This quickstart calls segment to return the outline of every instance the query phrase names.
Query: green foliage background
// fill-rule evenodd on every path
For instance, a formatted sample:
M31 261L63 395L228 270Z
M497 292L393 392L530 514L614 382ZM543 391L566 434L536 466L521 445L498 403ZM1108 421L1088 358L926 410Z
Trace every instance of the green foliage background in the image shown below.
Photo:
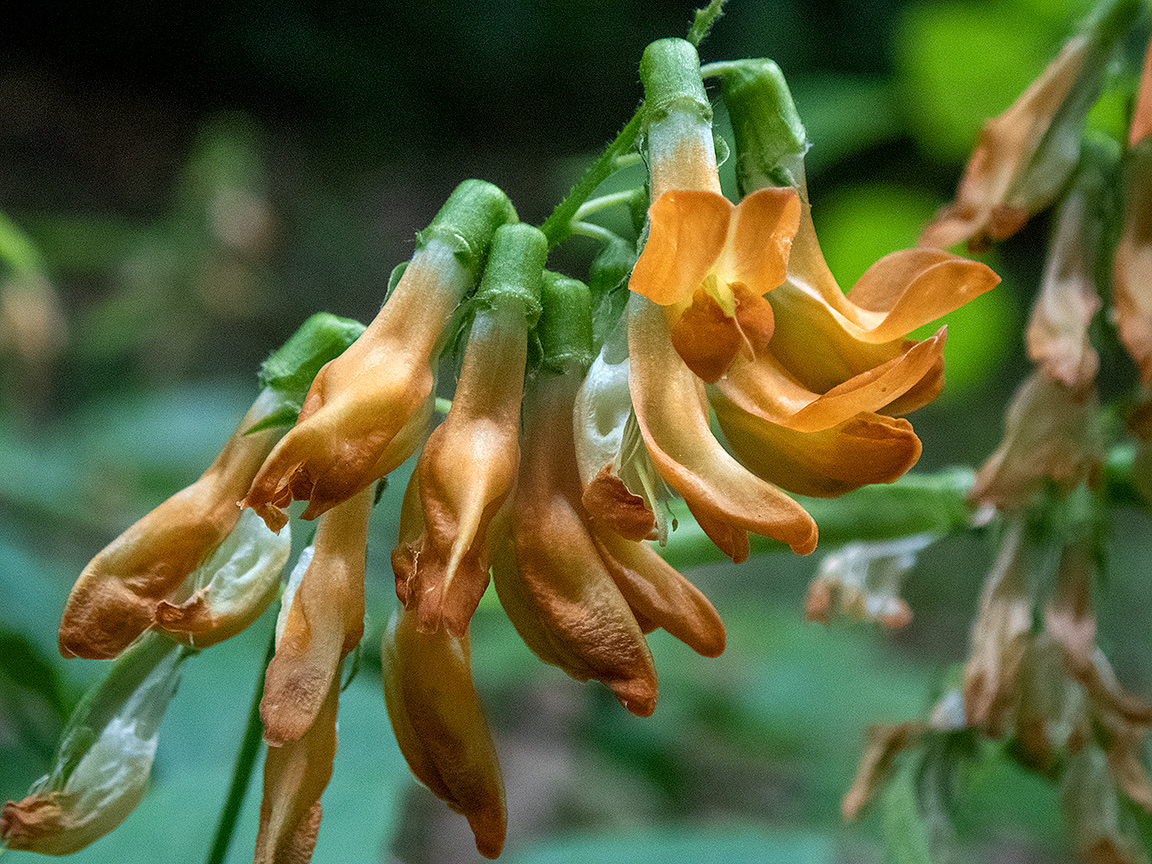
M82 565L124 527L201 473L252 398L257 364L315 310L370 320L381 301L391 267L411 254L414 236L460 179L476 175L504 187L525 220L539 223L591 159L631 115L641 95L636 66L647 41L685 31L692 4L594 0L412 3L223 3L179 7L125 0L107 4L26 3L5 11L0 81L0 207L31 239L68 321L63 350L50 362L31 363L0 345L0 796L17 799L48 765L62 721L101 664L61 660L54 645L59 609ZM961 536L925 552L906 592L917 618L898 635L863 626L805 626L801 598L817 561L781 554L691 572L729 624L729 650L708 661L668 638L653 637L662 693L653 718L627 716L600 687L573 683L524 649L496 605L483 604L474 627L473 661L508 779L511 835L504 859L521 864L567 861L879 861L879 817L845 828L837 810L870 723L919 717L951 665L962 661L979 582L991 554L980 537ZM927 218L949 198L981 121L1005 108L1055 52L1086 5L1079 0L733 1L702 51L704 60L770 55L786 72L813 145L808 161L814 216L828 261L846 288L880 255L912 244ZM388 729L374 649L393 604L389 557L404 477L393 477L374 519L369 555L369 615L361 671L341 700L340 748L315 861L470 861L475 855L466 824L411 780ZM119 830L76 857L81 861L200 861L206 855L273 621L267 616L249 632L192 660L165 722L150 795ZM1005 284L950 318L946 394L914 419L925 443L924 468L977 463L996 446L1006 399L1024 372L1020 327L1039 273L1046 226L1041 219L988 259ZM1064 860L1053 790L993 757L980 765L956 815L966 859ZM1133 690L1152 690L1139 564L1148 544L1120 546L1105 612L1105 646ZM253 783L229 861L250 856L259 798ZM231 207L256 207L267 232L237 242L227 225ZM577 237L552 262L578 275L593 249ZM1105 357L1106 390L1131 376L1123 361ZM1116 536L1146 534L1142 515L1125 513Z

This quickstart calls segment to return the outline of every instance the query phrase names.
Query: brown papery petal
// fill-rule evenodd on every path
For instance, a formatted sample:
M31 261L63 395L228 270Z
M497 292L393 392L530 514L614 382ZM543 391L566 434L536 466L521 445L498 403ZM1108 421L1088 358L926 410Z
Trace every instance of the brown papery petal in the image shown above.
M718 396L712 400L720 425L731 448L744 465L756 475L793 493L817 497L835 497L868 484L890 482L900 477L915 464L921 453L921 444L908 421L864 412L829 429L810 433L798 432L747 413Z
M665 561L647 543L628 541L609 532L594 532L592 536L600 554L618 588L640 620L662 628L704 656L717 657L724 651L726 637L724 625L712 604L694 585Z
M302 737L314 721L335 677L341 660L358 644L364 629L364 568L368 520L373 498L371 486L326 514L317 531L314 556L292 599L275 654L267 669L260 712L265 728L265 741L274 746Z
M1115 252L1113 266L1113 318L1119 330L1120 339L1138 367L1142 385L1152 384L1152 199L1152 150L1147 143L1131 154L1131 166L1125 177L1125 206L1123 231Z
M648 538L655 528L655 517L642 498L630 492L622 480L612 472L612 465L608 464L587 486L582 495L582 504L590 516L597 522L606 526L628 540L638 541Z
M752 531L788 543L796 552L807 553L816 547L817 528L813 520L798 503L745 469L723 449L710 430L702 384L683 363L671 345L662 310L641 298L633 297L629 309L629 342L631 361L631 393L638 423L644 440L661 476L682 496L709 536L716 532L717 523L725 524L735 531ZM739 551L738 537L733 538L732 550Z
M498 759L471 677L469 637L458 638L445 631L419 632L413 615L398 611L385 634L382 650L385 703L399 747L414 774L449 805L466 816L473 831L478 851L487 858L497 858L503 846L507 827L503 784Z
M264 790L253 864L307 864L311 859L321 821L321 796L330 779L337 746L336 722L340 684L338 673L326 692L314 721L300 739L268 749L264 769Z
M660 305L688 302L724 248L733 206L726 198L714 192L675 190L663 194L649 209L650 229L644 249L632 272L628 288Z

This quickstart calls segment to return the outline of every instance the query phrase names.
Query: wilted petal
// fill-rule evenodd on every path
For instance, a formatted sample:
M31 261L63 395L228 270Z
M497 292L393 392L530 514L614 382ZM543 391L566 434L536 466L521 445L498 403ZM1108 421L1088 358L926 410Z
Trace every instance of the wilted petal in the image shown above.
M1089 339L1089 324L1101 305L1096 284L1096 243L1086 235L1089 227L1086 211L1092 203L1083 191L1074 190L1061 206L1055 234L1050 244L1050 253L1040 290L1032 309L1027 335L1028 356L1047 376L1076 391L1090 387L1096 376L1100 360Z
M638 424L646 445L661 476L682 496L706 533L730 556L741 561L747 554L747 531L752 531L790 544L796 552L808 553L816 546L816 524L802 507L779 490L747 471L723 449L709 428L707 406L701 381L685 366L671 346L665 321L658 307L637 296L632 298L629 309L629 341L631 361L631 392Z
M201 649L218 643L240 632L259 617L277 595L280 583L280 574L289 557L291 544L290 532L287 526L274 534L253 511L244 511L237 525L209 560L195 571L183 586L192 594L180 602L162 600L156 605L154 626L192 648Z
M284 596L275 655L268 666L260 709L265 728L265 740L274 746L300 738L312 725L326 699L342 658L355 648L363 634L364 602L364 568L368 520L373 498L371 486L325 515L317 531L313 556L293 593Z
M1105 757L1099 747L1091 744L1070 755L1060 779L1060 801L1069 833L1079 856L1091 864L1145 864L1146 858L1137 838L1126 834L1121 826L1122 814L1121 803Z
M266 390L256 401L214 462L194 484L177 493L122 533L86 566L70 595L61 619L59 643L63 655L91 658L113 658L153 623L160 602L172 601L189 575L213 555L236 525L241 513L237 503L281 432L271 429L246 435L245 431L269 413L278 401L276 395Z
M413 774L454 809L466 816L474 833L478 850L486 857L496 858L503 847L506 825L504 790L497 755L472 681L468 635L457 637L446 631L420 632L413 615L397 610L384 637L382 652L385 701L397 742Z
M1026 539L1027 527L1025 517L1016 517L1007 526L999 554L982 590L979 613L973 628L970 657L965 668L963 688L965 711L969 724L982 726L989 737L998 737L1003 731L1003 724L1018 698L1017 677L1026 651L1032 639L1033 600L1030 580L1037 552Z
M899 595L904 575L914 566L917 554L936 539L934 534L926 533L887 541L851 543L825 557L821 563L818 575L810 584L806 604L807 620L827 623L835 612L863 620L877 621L892 629L906 626L912 618L911 608Z
M627 540L610 531L601 531L592 535L600 555L617 587L634 612L653 627L660 627L704 656L719 656L724 650L726 638L724 625L712 604L693 584L659 556L647 543Z
M1124 214L1122 234L1115 251L1112 274L1113 281L1112 316L1118 328L1121 341L1138 367L1142 385L1152 384L1152 138L1146 138L1127 154L1127 164L1124 176Z
M493 554L493 575L500 600L524 641L545 661L559 666L578 680L598 679L611 689L626 709L645 717L653 711L657 694L656 675L650 651L634 615L603 564L579 510L580 493L572 437L571 410L579 380L571 373L537 382L526 403L527 424L520 480L510 507L508 537Z
M841 801L841 813L844 819L851 820L857 816L887 781L896 758L901 752L917 745L926 731L925 723L914 721L892 726L871 726L868 730L868 742L852 785Z
M986 246L989 240L1004 239L1017 231L1030 215L1049 203L1051 196L1029 194L1029 190L1019 188L1019 181L1028 169L1056 115L1071 91L1083 67L1089 48L1088 36L1080 35L1069 41L1044 71L1004 113L985 123L958 189L955 202L939 213L920 238L919 245L944 249L966 240L974 247ZM1056 194L1060 184L1048 183L1042 190Z
M1006 415L1004 441L978 472L970 498L1008 510L1021 507L1046 483L1051 481L1067 492L1087 481L1092 481L1102 465L1103 444L1096 414L1099 405L1094 390L1079 394L1041 374L1034 374L1021 385Z
M253 864L307 864L311 859L321 821L321 796L330 779L337 746L336 724L340 684L340 663L311 724L300 738L268 749L264 767L264 788Z

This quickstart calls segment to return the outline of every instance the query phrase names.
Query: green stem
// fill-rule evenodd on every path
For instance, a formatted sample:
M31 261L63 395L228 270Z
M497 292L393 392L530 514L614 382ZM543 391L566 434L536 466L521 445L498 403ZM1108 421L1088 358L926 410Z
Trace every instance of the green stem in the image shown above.
M551 248L561 244L572 232L572 223L579 209L595 191L603 181L616 170L616 159L633 145L642 125L643 113L640 109L601 155L586 171L584 175L557 206L541 226Z
M262 726L259 709L263 694L265 669L275 653L275 629L273 629L263 664L260 668L259 676L250 709L244 734L235 764L227 796L221 811L217 827L207 859L207 864L223 864L236 827L240 812L250 781L262 740Z
M612 206L620 204L629 204L633 201L644 196L643 189L635 188L601 196L587 201L579 207L573 217L573 222L584 221L589 215Z
M573 220L570 224L570 234L579 235L599 240L603 242L610 242L622 239L619 235L606 227L591 223Z

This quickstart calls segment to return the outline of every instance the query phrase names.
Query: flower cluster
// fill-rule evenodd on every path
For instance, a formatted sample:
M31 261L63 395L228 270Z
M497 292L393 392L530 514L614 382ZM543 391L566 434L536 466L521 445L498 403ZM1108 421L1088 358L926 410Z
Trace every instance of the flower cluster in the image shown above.
M1086 861L1145 861L1129 811L1134 806L1152 813L1152 779L1145 758L1152 704L1125 691L1097 643L1094 598L1103 568L1105 429L1096 389L1100 361L1089 334L1093 319L1101 307L1101 275L1109 274L1112 286L1110 317L1136 368L1146 396L1128 421L1140 449L1146 447L1152 298L1150 277L1148 153L1152 96L1152 49L1149 45L1124 153L1116 141L1082 134L1086 115L1098 96L1114 47L1122 42L1139 9L1122 1L1103 4L1015 105L985 126L953 204L943 211L921 237L922 245L985 244L1016 231L1030 215L1057 200L1048 257L1026 334L1027 353L1035 366L1007 409L1003 442L976 474L969 500L999 517L998 554L984 584L962 681L937 704L930 719L874 729L855 782L842 804L846 817L854 817L890 777L901 751L917 748L919 772L958 740L1009 739L1015 760L1057 784L1070 836ZM1111 199L1116 188L1123 188L1123 230L1110 233ZM1147 494L1147 464L1137 457L1134 485ZM952 784L960 773L953 761L942 769Z
M748 557L750 531L808 554L817 544L817 525L791 493L828 497L902 476L919 458L922 444L902 415L929 402L942 388L944 329L920 342L906 336L998 283L988 267L937 249L909 249L881 258L846 295L831 276L816 239L803 171L804 134L777 67L762 61L727 64L719 73L735 132L742 200L734 204L721 193L709 105L695 48L683 40L663 40L650 46L640 67L647 99L641 115L652 199L635 267L606 292L545 269L552 236L521 222L503 191L477 180L460 185L425 232L378 315L366 329L328 318L299 335L264 367L262 394L205 476L132 526L86 567L64 609L59 642L65 655L110 658L158 634L197 650L229 637L257 618L275 597L288 552L289 503L307 501L301 518L320 522L285 586L259 712L268 746L256 862L307 861L318 838L321 795L331 775L342 664L363 637L365 548L376 483L419 451L404 498L392 563L399 606L385 634L382 652L386 706L401 750L415 775L468 819L481 854L495 858L504 844L506 819L500 766L471 677L468 625L490 582L524 642L541 658L580 680L600 680L628 711L646 717L657 705L657 674L645 634L661 627L705 656L724 651L725 628L711 603L648 542L667 541L666 499L678 494L714 544L736 562ZM37 819L46 787L4 808L0 832L8 846L43 851L77 847L114 826L130 807L92 819ZM447 345L463 347L451 408L433 430L439 358ZM138 800L147 769L125 772L118 800Z

